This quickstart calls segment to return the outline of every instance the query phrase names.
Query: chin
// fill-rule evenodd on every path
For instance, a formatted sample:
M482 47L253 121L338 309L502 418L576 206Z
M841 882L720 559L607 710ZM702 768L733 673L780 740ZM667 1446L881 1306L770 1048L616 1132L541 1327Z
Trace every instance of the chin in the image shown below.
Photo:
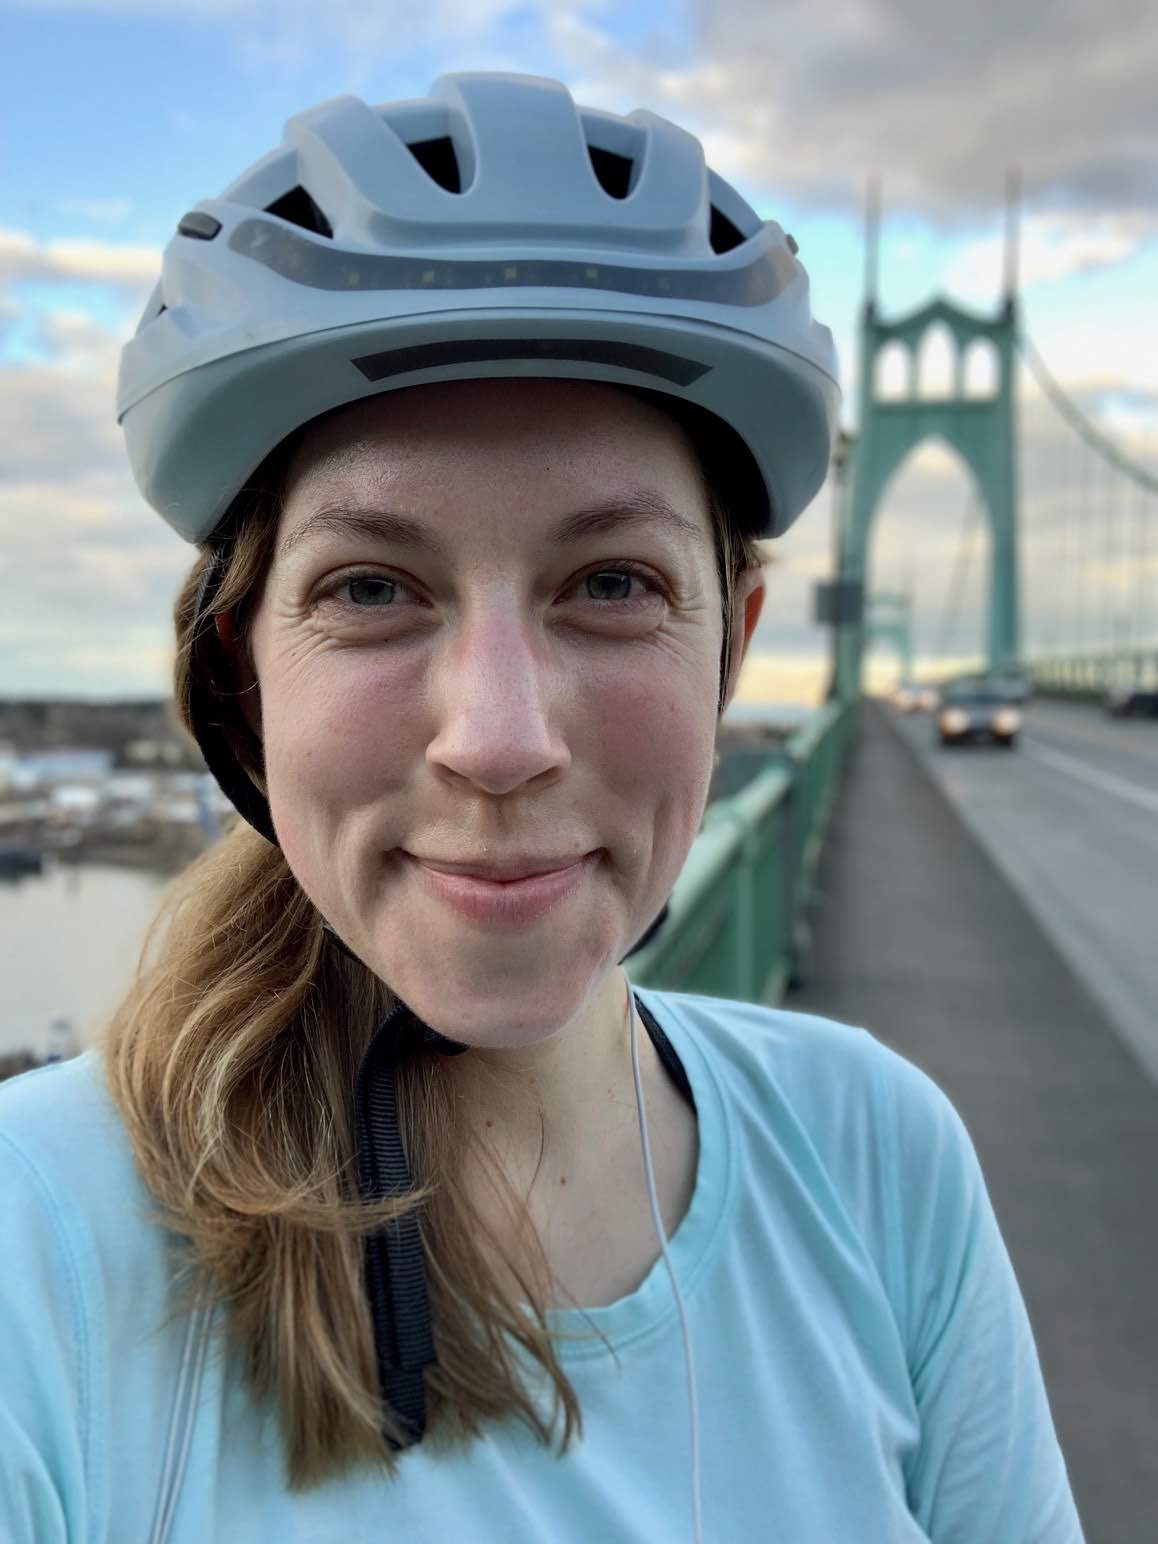
M381 977L422 1021L442 1034L470 1045L497 1049L521 1047L547 1039L575 1019L615 965L618 956L580 962L573 947L553 949L538 941L526 954L523 969L515 965L509 953L500 961L493 958L481 966L468 955L448 966L446 952L427 961L410 958L405 964L395 961L380 972Z

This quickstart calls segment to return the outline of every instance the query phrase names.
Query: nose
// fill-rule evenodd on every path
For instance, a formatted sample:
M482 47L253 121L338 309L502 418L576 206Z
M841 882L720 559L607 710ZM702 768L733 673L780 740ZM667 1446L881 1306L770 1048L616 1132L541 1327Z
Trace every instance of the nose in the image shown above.
M427 748L427 762L438 774L463 780L490 794L503 795L562 771L570 764L570 754L554 720L559 690L558 674L542 634L510 604L500 602L465 622L439 661L434 689L439 730Z

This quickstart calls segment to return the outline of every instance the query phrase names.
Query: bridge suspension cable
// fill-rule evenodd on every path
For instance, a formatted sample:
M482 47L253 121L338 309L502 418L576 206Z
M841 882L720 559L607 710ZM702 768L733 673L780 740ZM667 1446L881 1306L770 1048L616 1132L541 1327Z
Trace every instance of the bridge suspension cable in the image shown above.
M1089 647L1089 622L1103 638L1102 647L1121 649L1128 641L1135 649L1143 645L1147 635L1152 495L1158 494L1158 475L1121 450L1082 410L1055 379L1027 332L1016 332L1017 347L1046 398L1075 435L1082 448L1076 530L1073 541L1075 560L1072 590L1081 645ZM1117 500L1119 478L1135 486L1133 553L1127 531L1118 529L1130 520L1128 500ZM1102 470L1102 517L1091 526L1087 519L1097 498L1091 463L1100 462ZM1102 571L1101 593L1089 608L1088 584L1091 567ZM1087 537L1101 524L1102 552L1087 551ZM1133 559L1133 606L1129 597L1129 582L1119 571Z
M978 522L976 518L980 511L980 498L975 484L971 488L964 512L951 579L942 603L934 653L935 658L946 659L950 641L955 640L961 601L967 581Z
M1107 461L1132 480L1152 492L1158 493L1158 476L1124 454L1072 400L1051 374L1035 345L1025 332L1017 333L1018 347L1043 391L1057 411L1084 440Z

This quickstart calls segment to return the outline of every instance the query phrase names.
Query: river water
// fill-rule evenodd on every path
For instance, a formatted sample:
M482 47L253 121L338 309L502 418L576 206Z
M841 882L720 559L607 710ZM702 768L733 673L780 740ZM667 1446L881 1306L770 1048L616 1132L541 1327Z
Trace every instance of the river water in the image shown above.
M46 867L45 874L0 880L0 1053L26 1049L45 1056L53 1046L52 1021L61 1017L71 1020L79 1045L89 1044L123 996L132 976L147 927L157 909L166 878L136 868L79 864Z

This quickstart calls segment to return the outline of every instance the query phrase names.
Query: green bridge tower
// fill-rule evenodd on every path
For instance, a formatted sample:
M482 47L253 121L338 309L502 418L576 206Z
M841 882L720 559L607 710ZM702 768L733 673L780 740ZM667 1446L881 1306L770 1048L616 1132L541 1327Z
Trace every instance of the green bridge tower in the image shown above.
M840 590L845 595L864 595L867 585L867 559L872 526L888 484L910 453L924 440L936 436L956 450L970 471L987 512L992 539L988 603L987 650L990 669L1016 666L1020 656L1016 471L1015 370L1018 311L1016 296L1016 200L1012 182L1008 199L1004 297L996 315L986 318L939 296L906 316L887 321L878 314L876 295L879 229L879 192L874 184L870 194L866 252L866 297L862 311L860 373L860 430L851 441L851 464L848 491L836 487ZM845 607L837 631L836 694L845 700L859 695L867 634L863 607ZM948 396L919 396L916 366L926 333L944 323L956 346L954 380ZM908 390L897 399L881 397L878 362L885 349L899 343L908 354ZM975 345L992 349L996 364L996 383L986 395L966 395L966 356Z

